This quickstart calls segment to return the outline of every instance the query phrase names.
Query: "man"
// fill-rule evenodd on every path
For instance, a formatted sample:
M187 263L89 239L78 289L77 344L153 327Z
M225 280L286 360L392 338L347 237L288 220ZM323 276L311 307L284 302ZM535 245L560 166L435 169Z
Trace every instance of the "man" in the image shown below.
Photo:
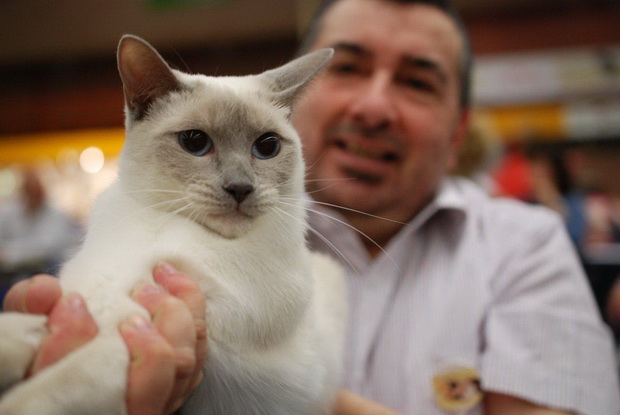
M350 318L345 366L345 391L340 393L334 414L426 414L462 413L513 414L620 413L617 379L609 334L600 321L592 298L560 221L548 212L505 201L491 201L469 182L445 179L468 124L468 40L446 2L379 0L341 0L327 2L305 45L310 49L334 47L335 59L298 102L294 121L305 141L311 194L315 201L311 222L316 234L315 247L340 255L349 271ZM149 382L133 381L141 368L131 368L130 393L148 397ZM13 290L10 300L21 304L29 298L27 288ZM163 333L163 343L172 341ZM176 400L184 393L172 393ZM196 301L184 302L192 308Z
M504 201L491 201L467 182L445 180L465 132L468 114L468 43L464 31L444 2L342 0L330 3L317 28L306 44L312 48L333 47L337 52L327 72L313 84L296 105L295 124L304 140L310 192L319 205L332 204L346 208L328 214L344 220L365 236L361 236L319 214L311 217L312 226L340 250L350 269L350 320L345 367L347 388L407 413L442 413L442 409L465 410L473 401L444 398L442 387L453 388L465 371L479 377L485 396L483 403L487 413L619 413L617 380L609 335L600 322L588 287L560 221L547 212ZM592 385L591 394L602 393L606 398L577 402L576 395L584 393L581 383ZM586 380L587 366L600 368L600 374ZM582 353L606 357L596 362L577 357ZM317 240L314 246L330 250ZM595 386L601 376L607 379Z

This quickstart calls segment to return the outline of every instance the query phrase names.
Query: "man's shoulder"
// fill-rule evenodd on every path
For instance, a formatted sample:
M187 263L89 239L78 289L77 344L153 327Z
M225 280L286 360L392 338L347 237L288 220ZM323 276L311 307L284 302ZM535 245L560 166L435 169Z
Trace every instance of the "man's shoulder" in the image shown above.
M480 226L519 233L524 232L535 232L546 231L563 226L562 217L557 213L541 205L537 205L506 197L495 197L488 194L484 189L469 181L459 180L456 185L460 194L464 201L464 210L468 220L476 222Z

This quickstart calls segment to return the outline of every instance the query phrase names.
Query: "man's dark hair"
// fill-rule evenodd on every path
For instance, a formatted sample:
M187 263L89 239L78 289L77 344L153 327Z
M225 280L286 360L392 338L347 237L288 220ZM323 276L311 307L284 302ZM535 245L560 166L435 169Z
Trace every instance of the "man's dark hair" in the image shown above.
M462 108L469 107L471 102L472 51L469 36L464 24L459 14L453 6L450 0L382 0L405 4L413 4L418 3L431 5L441 10L445 13L454 21L461 36L463 45L462 49L460 67L460 104ZM302 39L298 50L298 54L302 54L307 52L311 49L319 34L321 21L327 10L339 0L323 0L317 9Z

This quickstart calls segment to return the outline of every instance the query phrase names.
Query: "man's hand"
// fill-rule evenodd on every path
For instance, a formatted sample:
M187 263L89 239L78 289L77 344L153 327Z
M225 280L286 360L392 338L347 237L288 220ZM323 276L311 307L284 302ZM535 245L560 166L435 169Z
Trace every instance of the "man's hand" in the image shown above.
M334 415L398 415L399 413L370 400L343 389L339 391L336 397L336 401L332 413Z
M201 371L206 354L206 334L204 298L198 286L191 280L164 262L155 269L153 275L159 286L147 285L136 287L133 297L148 310L152 318L152 323L139 316L133 316L121 324L120 331L130 351L131 361L129 370L127 403L129 415L157 415L173 413L183 403L202 379ZM4 302L4 310L48 315L50 335L45 339L38 352L30 372L32 376L94 338L98 330L82 298L76 294L61 298L61 290L57 280L49 276L36 276L17 284L8 292Z
M497 393L490 392L485 394L484 403L484 410L486 414L493 415L497 414L498 415L577 415L572 412L570 412L543 407L521 399L516 397Z

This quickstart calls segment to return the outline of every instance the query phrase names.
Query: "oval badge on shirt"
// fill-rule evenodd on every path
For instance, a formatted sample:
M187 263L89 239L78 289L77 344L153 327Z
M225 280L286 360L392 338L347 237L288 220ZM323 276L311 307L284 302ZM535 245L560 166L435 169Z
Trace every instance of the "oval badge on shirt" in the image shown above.
M480 379L477 371L470 366L459 363L451 363L441 367L433 378L433 387L436 403L442 408L451 411L460 411L467 410L475 406L481 402L483 395L480 386Z

